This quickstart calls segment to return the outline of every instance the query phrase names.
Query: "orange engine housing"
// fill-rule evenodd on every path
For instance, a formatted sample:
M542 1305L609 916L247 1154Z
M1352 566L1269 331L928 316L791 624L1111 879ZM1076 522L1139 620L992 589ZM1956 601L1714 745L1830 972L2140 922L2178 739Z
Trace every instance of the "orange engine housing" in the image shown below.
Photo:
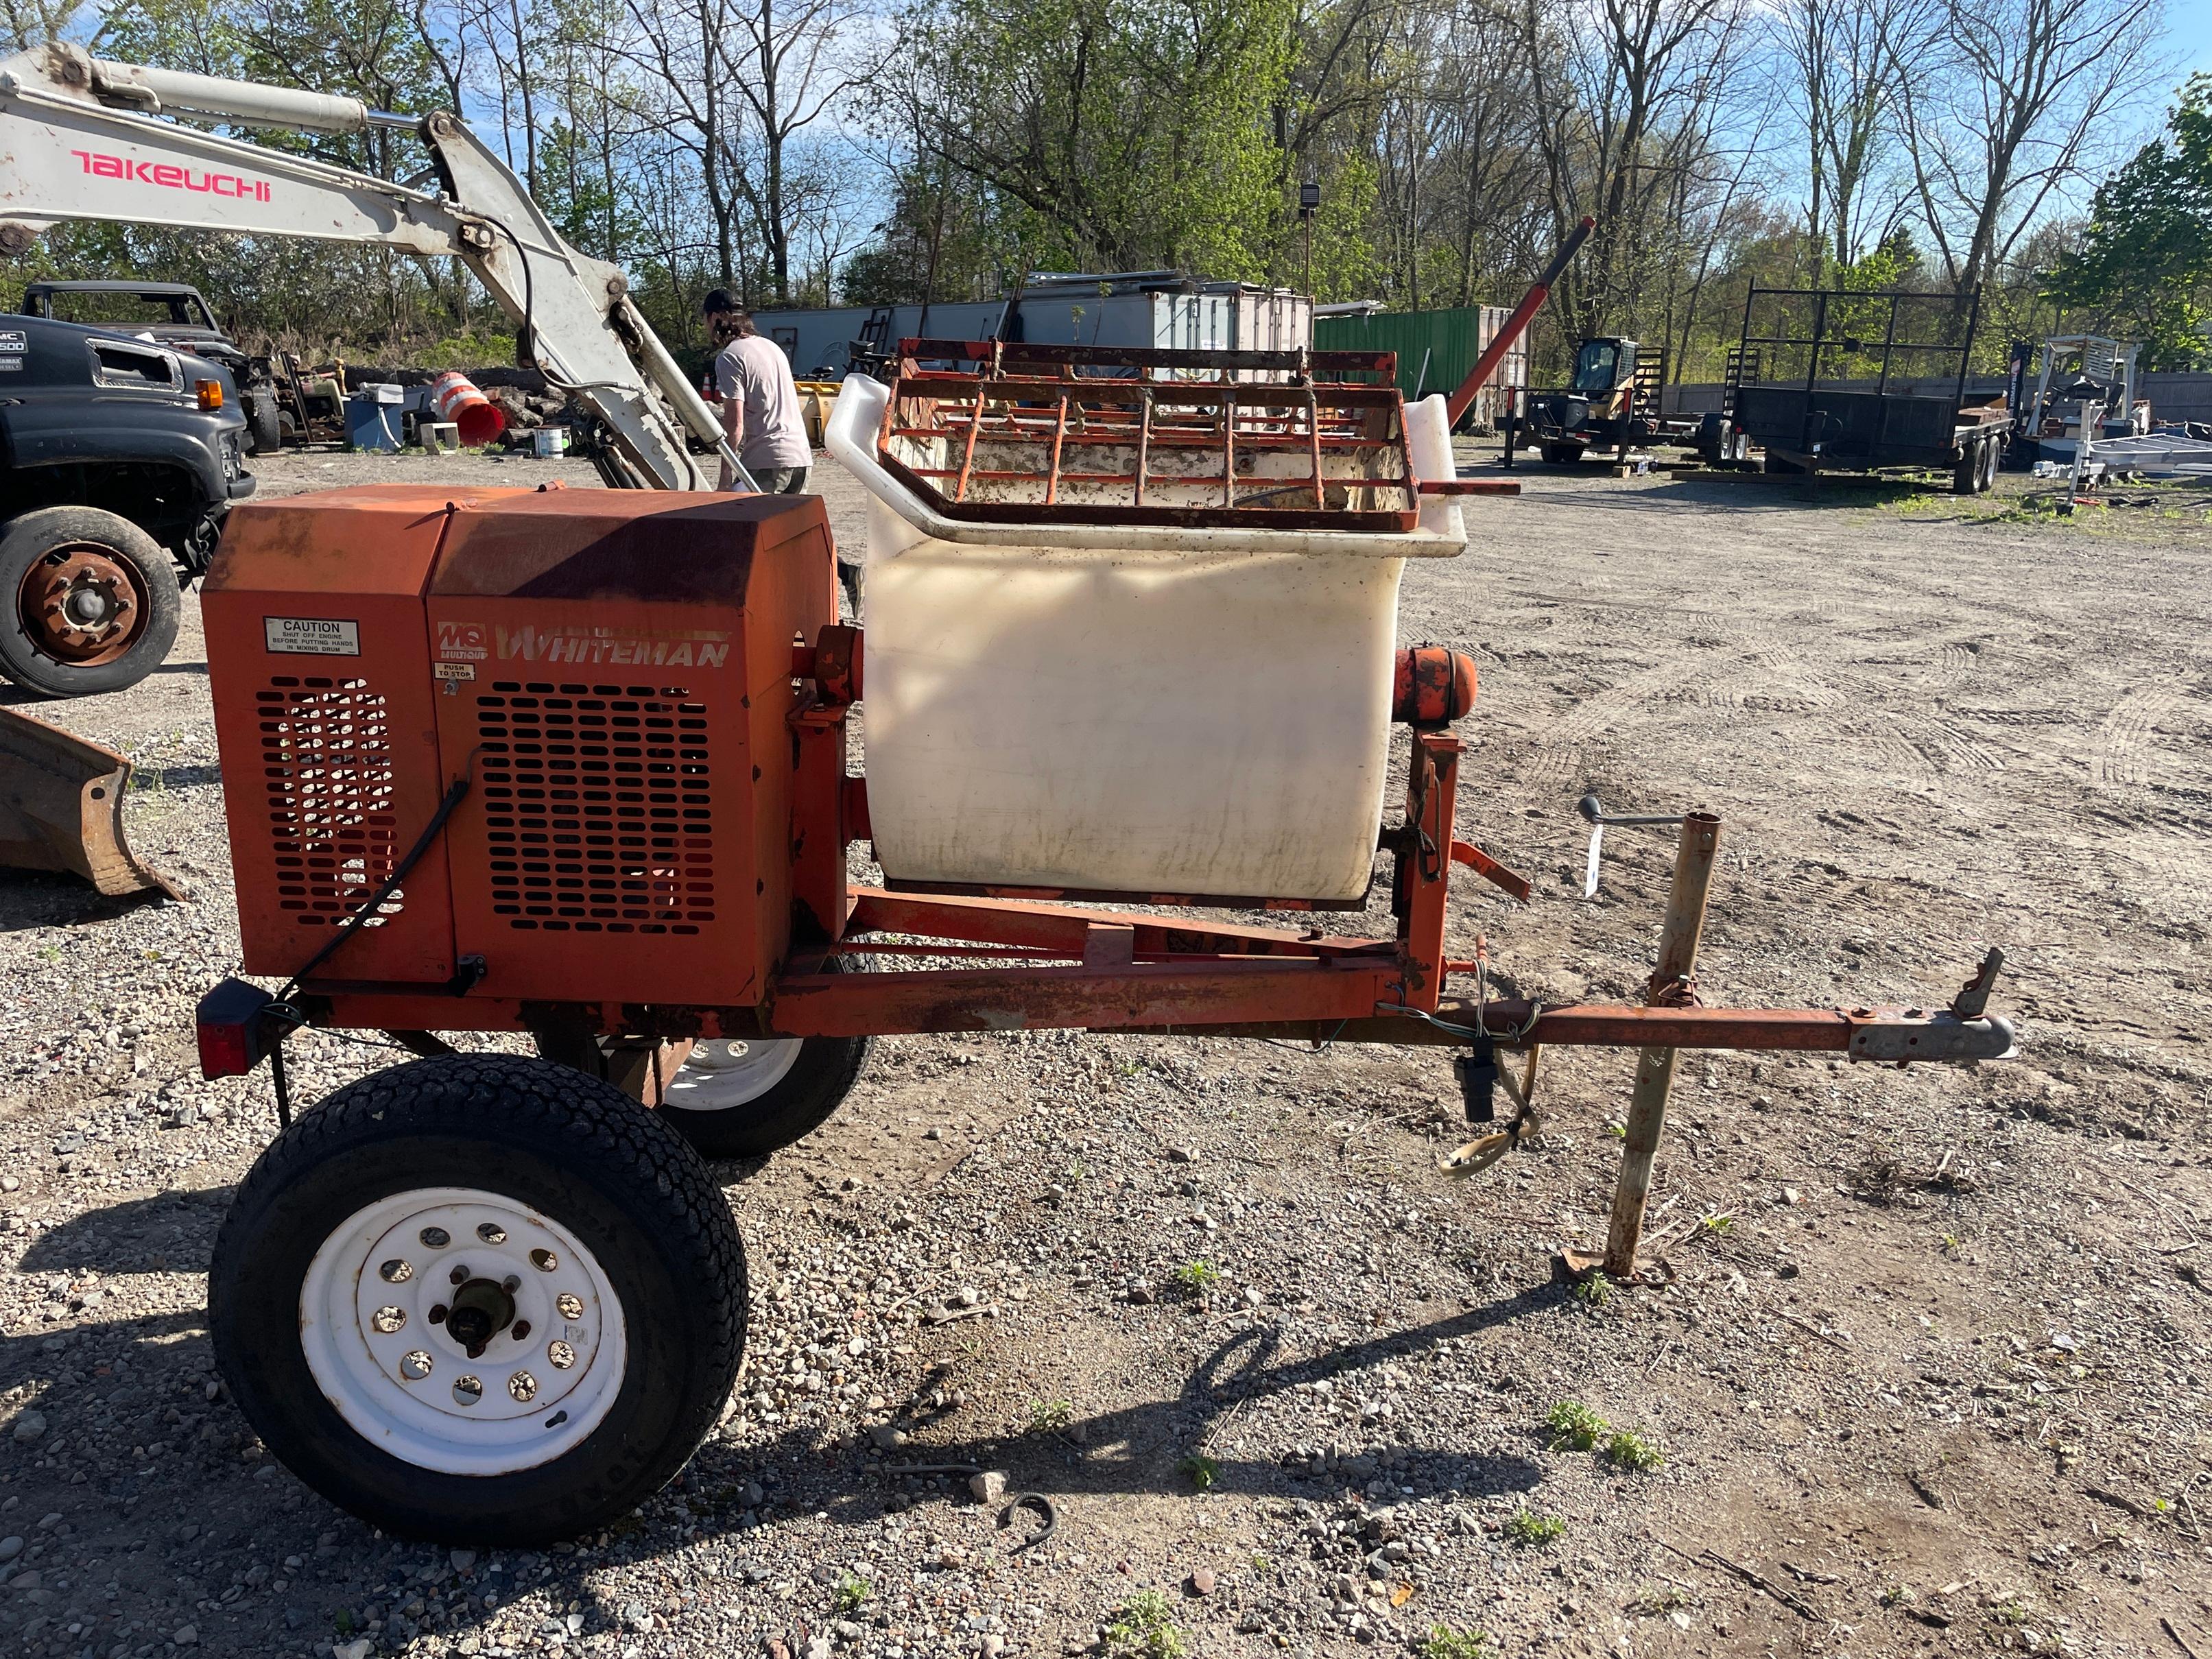
M373 486L243 505L233 512L206 584L204 612L246 972L295 974L404 858L455 780L471 780L441 837L383 907L316 972L317 981L423 988L452 981L465 958L482 958L478 994L532 1000L747 1005L757 1002L793 939L793 643L836 622L834 544L816 497Z

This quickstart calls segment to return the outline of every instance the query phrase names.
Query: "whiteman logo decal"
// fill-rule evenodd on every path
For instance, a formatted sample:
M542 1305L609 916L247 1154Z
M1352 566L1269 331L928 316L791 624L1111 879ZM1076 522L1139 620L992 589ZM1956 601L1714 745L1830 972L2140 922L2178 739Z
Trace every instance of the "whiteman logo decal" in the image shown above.
M702 632L673 638L617 637L604 630L520 628L497 629L497 658L555 664L719 667L726 665L730 650L727 634Z

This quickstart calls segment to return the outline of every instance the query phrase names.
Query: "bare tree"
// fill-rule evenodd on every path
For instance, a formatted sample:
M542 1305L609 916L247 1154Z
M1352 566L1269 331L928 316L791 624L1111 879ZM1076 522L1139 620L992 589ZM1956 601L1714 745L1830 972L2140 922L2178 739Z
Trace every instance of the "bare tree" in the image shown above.
M1919 212L1952 284L1965 289L1989 281L2057 195L2077 182L2112 140L2130 136L2106 130L2158 67L2154 51L2161 21L2160 0L1944 0L1939 24L1948 72L1907 78L1900 84L1900 106Z
M1868 221L1875 216L1868 201L1896 141L1900 97L1909 82L1929 72L1941 46L1941 0L1787 0L1775 19L1781 46L1792 70L1808 165L1806 228L1812 246L1815 283L1826 281L1823 262L1848 266L1882 238L1866 234ZM1893 206L1885 221L1884 232L1895 222Z
M746 165L742 101L726 83L726 36L737 27L735 0L627 0L636 34L629 50L637 65L652 77L656 109L651 123L662 137L693 157L706 208L713 222L715 276L720 285L738 289L750 300L750 274L741 256L744 231L743 179Z
M1583 333L1602 333L1609 319L1631 319L1647 298L1653 215L1667 217L1671 170L1705 171L1715 107L1729 83L1726 70L1745 9L1742 0L1597 0L1562 17L1546 0L1521 0L1521 31L1554 234L1562 237L1584 213L1598 221L1589 247L1562 283L1562 313Z
M854 52L848 34L859 7L855 0L744 0L730 8L731 28L717 39L717 54L736 93L748 106L759 149L759 173L738 173L738 185L748 198L766 257L772 297L780 304L789 301L794 208L790 151L795 138L820 120L866 76L867 66Z

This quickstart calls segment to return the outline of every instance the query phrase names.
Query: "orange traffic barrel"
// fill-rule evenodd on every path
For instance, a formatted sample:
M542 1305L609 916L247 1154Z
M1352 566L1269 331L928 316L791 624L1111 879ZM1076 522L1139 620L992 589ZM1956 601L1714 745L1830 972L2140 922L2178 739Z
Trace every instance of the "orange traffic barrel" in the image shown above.
M467 447L477 447L495 441L505 429L506 417L467 377L453 370L440 374L431 384L430 397L439 421L455 423L460 444Z

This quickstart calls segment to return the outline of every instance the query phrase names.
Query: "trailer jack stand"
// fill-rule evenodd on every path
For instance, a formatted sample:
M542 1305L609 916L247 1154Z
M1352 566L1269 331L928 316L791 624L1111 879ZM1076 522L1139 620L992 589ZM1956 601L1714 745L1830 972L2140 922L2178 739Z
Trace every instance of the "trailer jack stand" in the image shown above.
M1626 1283L1659 1283L1646 1271L1654 1264L1639 1260L1644 1217L1678 1051L1674 1048L1645 1047L1639 1053L1606 1249L1601 1255L1570 1249L1561 1257L1570 1273L1579 1278L1601 1266L1609 1277ZM1681 817L1677 855L1647 1001L1654 1006L1694 1000L1696 960L1723 824L1714 814L1694 811Z

